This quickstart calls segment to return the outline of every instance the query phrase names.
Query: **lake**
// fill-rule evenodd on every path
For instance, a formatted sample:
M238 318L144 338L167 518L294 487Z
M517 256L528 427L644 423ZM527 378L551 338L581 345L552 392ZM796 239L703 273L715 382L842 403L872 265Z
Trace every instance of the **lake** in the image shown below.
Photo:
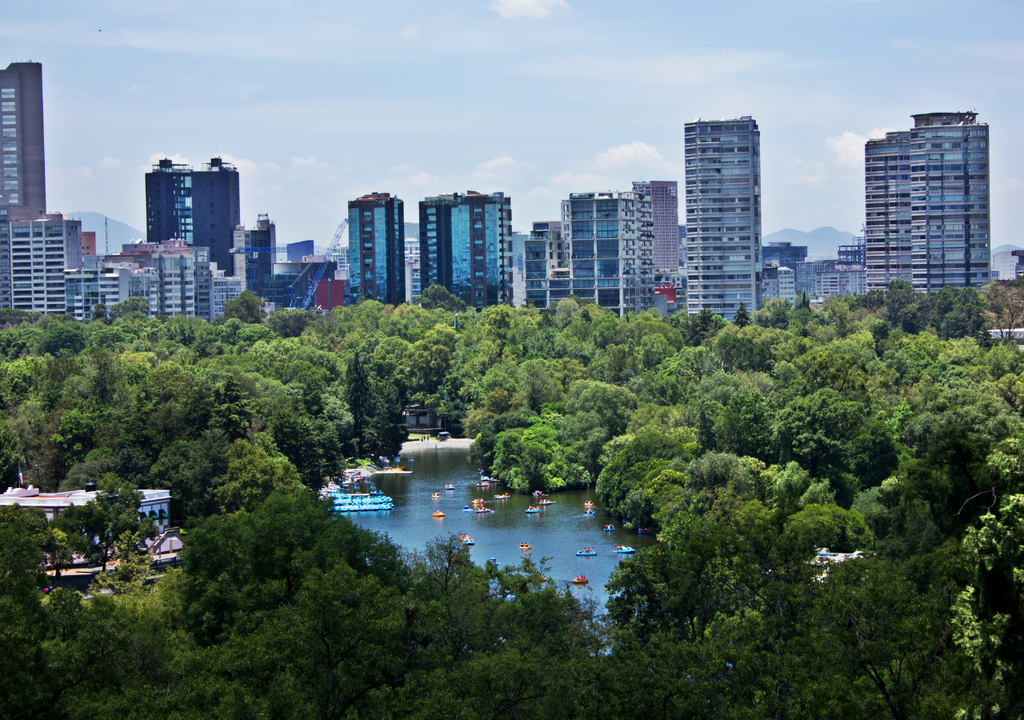
M516 565L527 555L537 563L547 557L548 576L561 585L582 574L591 582L584 586L568 585L579 597L591 597L603 606L608 597L605 588L612 571L625 556L615 552L616 545L627 545L636 549L657 543L654 537L621 530L621 518L611 518L605 511L594 489L556 493L548 496L555 504L542 507L538 514L525 514L527 507L535 502L531 497L513 494L508 500L496 500L493 496L506 491L501 485L493 485L489 488L476 488L477 471L467 463L467 449L425 442L424 446L403 454L402 462L413 474L402 476L378 476L374 478L377 488L394 499L394 509L386 512L345 513L347 517L362 527L387 534L393 542L409 549L423 551L430 540L463 533L470 534L476 543L470 549L472 560L481 565L493 557L500 565ZM464 512L463 508L477 498L483 498L491 513ZM584 517L584 501L594 500L595 516ZM578 557L574 554L585 547L595 547L597 556ZM524 541L532 546L531 551L520 551L519 546ZM616 525L615 532L602 531L605 524ZM431 517L435 510L445 512L445 518ZM447 492L444 488L445 483L454 483L455 489ZM433 492L440 492L440 498L431 498Z

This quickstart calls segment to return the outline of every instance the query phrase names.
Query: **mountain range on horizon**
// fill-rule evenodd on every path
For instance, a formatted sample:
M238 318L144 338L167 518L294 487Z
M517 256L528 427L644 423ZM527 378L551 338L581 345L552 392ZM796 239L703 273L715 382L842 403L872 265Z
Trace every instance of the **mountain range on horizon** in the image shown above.
M795 246L806 246L808 250L808 260L815 260L837 258L838 246L850 244L855 234L838 230L830 226L823 226L809 232L802 231L790 228L785 229L762 236L762 246L774 242L789 242Z
M120 252L121 246L138 239L145 239L145 232L102 214L88 211L76 211L65 214L69 218L82 221L82 232L96 232L97 252L104 250L104 221L107 220L107 252L112 253Z

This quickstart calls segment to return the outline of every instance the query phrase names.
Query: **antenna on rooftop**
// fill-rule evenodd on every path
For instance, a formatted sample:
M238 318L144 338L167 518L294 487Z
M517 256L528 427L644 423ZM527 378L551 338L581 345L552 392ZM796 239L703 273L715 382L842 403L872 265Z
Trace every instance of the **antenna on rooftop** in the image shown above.
M109 254L109 246L108 223L108 218L104 215L104 241L105 255Z

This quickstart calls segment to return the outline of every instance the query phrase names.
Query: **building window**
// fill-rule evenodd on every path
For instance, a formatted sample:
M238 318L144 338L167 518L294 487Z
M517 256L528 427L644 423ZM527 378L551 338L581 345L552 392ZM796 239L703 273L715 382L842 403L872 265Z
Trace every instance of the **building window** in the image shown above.
M13 88L4 88L0 90L0 98L5 99L14 99L16 90Z
M17 164L17 154L5 154L3 157L3 164L7 165L8 164Z
M2 125L16 125L16 120L14 115L2 115Z
M0 134L4 138L12 139L17 137L16 134L16 128L4 128Z
M18 191L18 180L5 180L4 183L4 191Z
M0 111L5 112L15 112L15 103L13 101L0 103Z

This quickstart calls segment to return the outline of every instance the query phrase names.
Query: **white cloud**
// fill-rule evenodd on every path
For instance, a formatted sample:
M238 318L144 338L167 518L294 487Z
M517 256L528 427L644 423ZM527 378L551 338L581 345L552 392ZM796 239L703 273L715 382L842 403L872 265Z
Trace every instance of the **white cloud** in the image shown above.
M149 86L142 84L133 84L129 90L130 93L135 93L141 91L145 91L149 90Z
M481 173L494 173L504 169L518 167L518 163L510 156L501 156L485 162L478 165L478 171Z
M493 0L490 6L492 10L498 12L501 17L505 19L534 18L543 18L549 16L553 10L569 7L564 0Z
M118 159L110 156L106 156L99 160L97 164L98 167L103 170L113 170L118 169L122 166L122 162Z
M420 27L414 24L409 24L404 27L401 33L401 38L411 38L415 37L419 35L421 31Z
M668 168L669 165L655 147L640 141L635 141L610 148L604 152L596 155L595 159L598 166L604 169L619 170L636 167L659 168Z
M870 131L866 137L847 130L842 135L826 139L826 143L836 154L841 165L852 167L858 167L863 163L865 144L870 139L884 138L885 134L894 130L893 128L878 128Z

